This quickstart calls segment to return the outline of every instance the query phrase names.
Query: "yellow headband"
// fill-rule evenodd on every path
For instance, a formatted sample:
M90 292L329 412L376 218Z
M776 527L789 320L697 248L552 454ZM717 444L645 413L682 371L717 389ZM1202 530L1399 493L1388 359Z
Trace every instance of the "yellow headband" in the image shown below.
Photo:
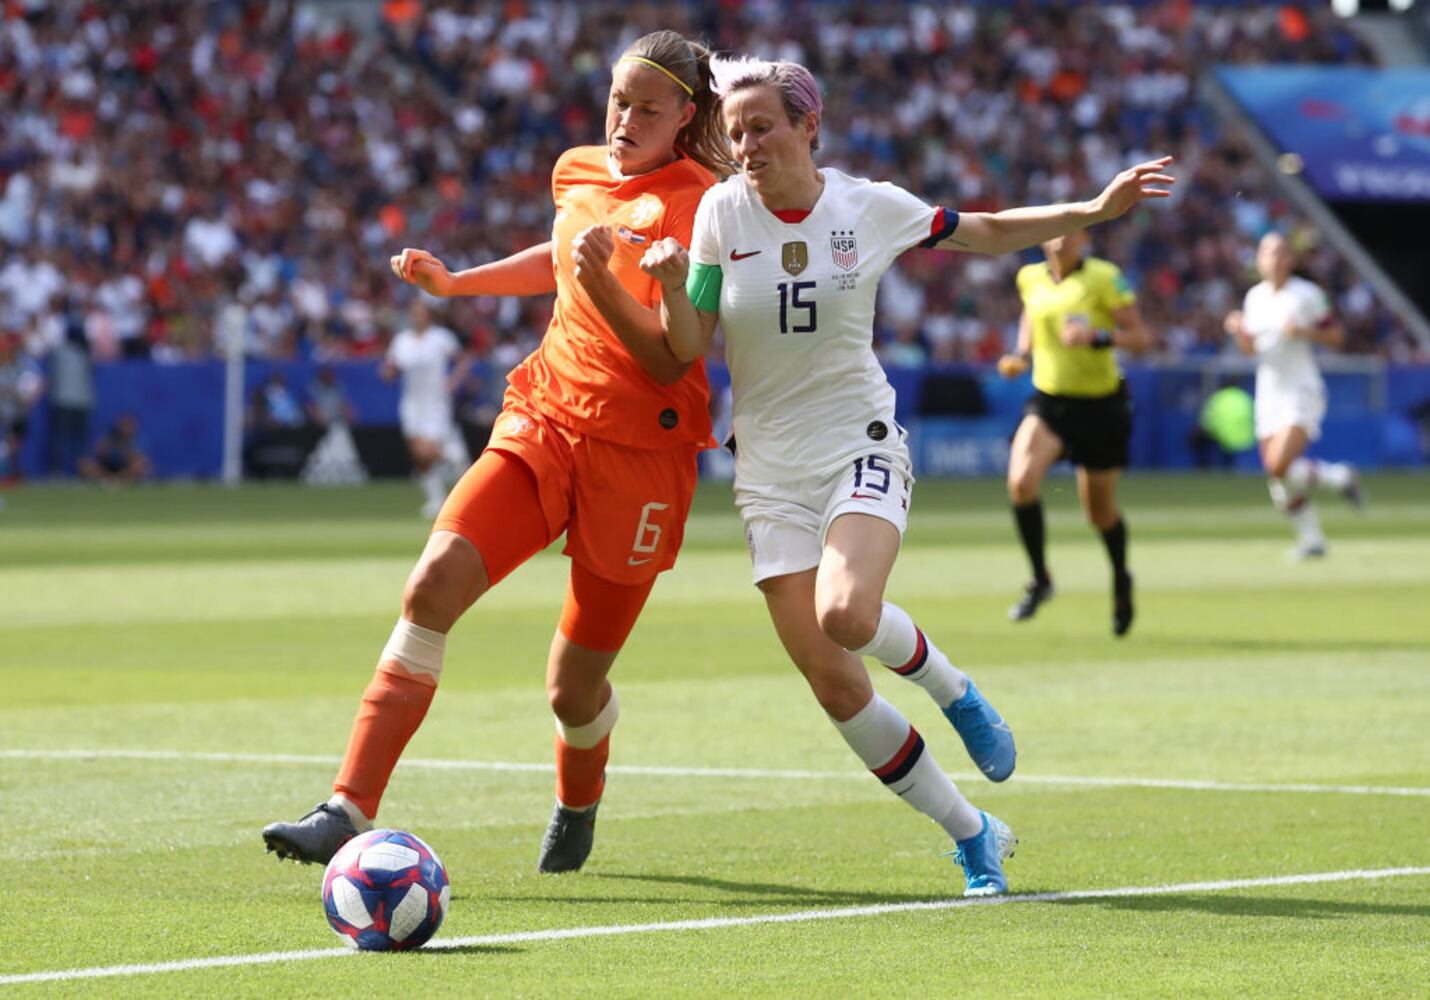
M693 88L673 74L670 70L656 62L646 58L634 55L627 55L622 57L622 61L635 61L653 68L664 74L684 90L688 96L693 96Z

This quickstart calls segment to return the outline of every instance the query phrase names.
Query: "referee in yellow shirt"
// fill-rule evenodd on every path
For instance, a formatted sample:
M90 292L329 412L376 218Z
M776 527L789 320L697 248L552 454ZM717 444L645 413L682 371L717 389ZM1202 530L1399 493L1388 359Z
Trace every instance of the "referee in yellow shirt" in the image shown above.
M1003 356L997 367L1006 378L1018 377L1032 362L1034 391L1012 442L1008 474L1008 488L1021 541L1029 557L1033 578L1008 616L1014 621L1027 620L1055 593L1045 560L1045 519L1039 491L1048 469L1064 457L1075 465L1079 496L1088 519L1103 537L1113 571L1113 633L1121 637L1130 628L1134 615L1131 573L1126 569L1127 529L1115 500L1119 471L1127 464L1132 410L1113 347L1141 353L1151 341L1135 302L1136 296L1116 265L1086 254L1088 235L1080 231L1042 244L1045 262L1022 267L1016 281L1024 308L1019 327L1017 353Z

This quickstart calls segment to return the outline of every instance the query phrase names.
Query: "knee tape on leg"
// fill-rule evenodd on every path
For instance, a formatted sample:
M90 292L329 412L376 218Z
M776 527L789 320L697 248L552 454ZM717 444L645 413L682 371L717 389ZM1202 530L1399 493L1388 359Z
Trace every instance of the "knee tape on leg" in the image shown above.
M596 746L611 733L619 716L619 704L614 687L608 702L591 722L578 726L565 726L558 717L555 721L558 735L566 745L575 749L590 749Z
M417 625L404 618L400 618L382 652L381 663L385 664L394 662L414 678L436 686L442 670L446 635Z

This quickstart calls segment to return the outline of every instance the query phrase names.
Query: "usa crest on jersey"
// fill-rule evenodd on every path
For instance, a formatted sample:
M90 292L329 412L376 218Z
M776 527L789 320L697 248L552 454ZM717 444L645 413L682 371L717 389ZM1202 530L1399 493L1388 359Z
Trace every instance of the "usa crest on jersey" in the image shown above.
M832 258L835 264L844 271L851 271L858 264L858 254L856 240L852 230L832 232L830 242Z

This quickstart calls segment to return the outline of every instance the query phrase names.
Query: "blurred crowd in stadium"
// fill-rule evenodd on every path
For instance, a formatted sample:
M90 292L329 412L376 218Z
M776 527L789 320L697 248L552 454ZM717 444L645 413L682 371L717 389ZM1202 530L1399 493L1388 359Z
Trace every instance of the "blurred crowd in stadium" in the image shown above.
M1273 225L1293 233L1310 275L1332 292L1349 327L1348 350L1403 359L1414 344L1334 251L1290 211L1236 135L1223 132L1198 100L1197 77L1213 62L1370 61L1370 53L1328 10L1276 5L1229 10L1180 2L1126 6L851 4L724 0L716 5L558 2L291 4L246 1L124 3L11 1L0 6L0 325L36 359L81 330L93 356L184 360L222 353L214 334L220 302L245 304L247 350L256 356L330 359L374 355L403 323L409 289L391 278L387 255L407 244L427 247L462 267L546 240L550 224L549 169L561 149L600 139L611 58L633 37L659 26L703 37L718 47L798 60L812 68L827 90L822 164L899 182L936 203L979 210L1092 194L1124 164L1165 151L1183 179L1173 204L1098 233L1093 251L1120 263L1143 291L1142 307L1172 356L1223 350L1222 317L1251 282L1254 240ZM888 362L991 361L1012 342L1018 306L1012 278L1020 261L919 252L906 255L881 292L880 347ZM546 325L550 303L545 298L453 301L443 317L479 357L503 369L527 353Z

